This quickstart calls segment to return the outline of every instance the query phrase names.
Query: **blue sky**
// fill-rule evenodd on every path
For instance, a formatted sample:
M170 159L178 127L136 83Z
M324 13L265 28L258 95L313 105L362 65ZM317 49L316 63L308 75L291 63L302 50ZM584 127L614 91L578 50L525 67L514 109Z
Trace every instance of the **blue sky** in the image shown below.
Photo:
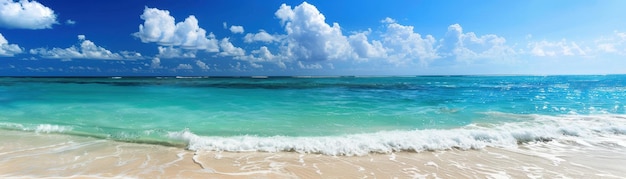
M110 76L143 75L188 75L201 76L224 75L233 76L268 75L442 75L477 74L602 74L626 73L626 1L588 1L584 0L556 1L535 0L523 1L400 1L211 1L189 0L170 1L158 0L99 0L30 1L0 0L0 75L10 76L31 75L95 75Z

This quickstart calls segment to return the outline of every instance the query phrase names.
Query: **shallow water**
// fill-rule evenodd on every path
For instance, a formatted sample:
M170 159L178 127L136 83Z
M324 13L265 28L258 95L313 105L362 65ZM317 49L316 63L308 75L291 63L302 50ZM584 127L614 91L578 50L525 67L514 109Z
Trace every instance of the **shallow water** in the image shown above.
M235 151L291 151L332 155L364 155L370 153L387 153L397 151L413 151L459 149L480 149L488 146L499 147L512 147L522 143L558 140L574 141L593 145L607 143L624 147L624 142L617 139L626 133L626 76L620 75L603 76L461 76L360 78L356 77L304 78L180 78L0 78L0 128L14 130L84 136L121 141L185 147L192 150Z
M193 177L240 178L393 178L624 178L626 171L621 166L626 160L626 76L459 76L354 78L343 77L323 78L192 78L0 78L0 178L46 177L81 178L115 177L120 178L189 178Z

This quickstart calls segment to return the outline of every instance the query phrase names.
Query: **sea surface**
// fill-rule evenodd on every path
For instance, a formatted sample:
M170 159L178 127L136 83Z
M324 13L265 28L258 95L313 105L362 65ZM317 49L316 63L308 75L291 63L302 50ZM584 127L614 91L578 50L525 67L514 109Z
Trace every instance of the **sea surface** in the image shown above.
M600 75L596 76L428 76L406 77L265 77L177 78L173 77L59 78L0 78L0 130L19 130L45 135L49 133L82 136L126 142L183 147L190 150L229 151L296 152L332 155L365 155L371 153L386 153L402 151L415 152L454 149L479 149L487 147L515 147L522 144L562 141L583 145L626 146L626 75Z

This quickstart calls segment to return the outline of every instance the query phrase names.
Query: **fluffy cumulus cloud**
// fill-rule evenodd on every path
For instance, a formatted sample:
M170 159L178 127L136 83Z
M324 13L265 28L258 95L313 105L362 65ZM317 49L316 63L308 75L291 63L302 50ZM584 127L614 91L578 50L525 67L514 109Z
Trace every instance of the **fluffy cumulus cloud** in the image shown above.
M145 8L141 17L144 21L139 27L139 32L132 34L143 42L159 44L158 53L148 67L161 69L160 60L170 58L196 58L196 52L204 51L216 53L211 57L220 58L229 58L237 61L233 69L241 70L271 66L265 64L274 64L281 69L335 69L333 63L342 67L368 63L379 65L384 65L388 68L401 67L405 69L435 65L450 65L456 67L483 67L491 65L515 66L520 59L562 56L583 56L588 57L603 53L626 55L626 33L616 32L611 36L597 40L592 48L582 46L583 43L564 40L558 41L533 41L531 35L523 42L511 44L504 37L493 34L481 34L465 30L459 23L441 28L443 36L437 37L417 32L414 26L402 24L398 21L389 17L382 20L380 28L344 32L338 23L327 23L326 18L314 5L304 2L294 7L283 3L274 14L281 25L282 31L269 33L262 29L246 33L241 40L232 38L217 38L198 26L198 20L192 15L178 23L167 11L154 8ZM178 65L178 69L194 69L209 70L209 61L195 60L191 63ZM244 26L230 25L224 22L222 27L234 34L244 34ZM66 49L56 49L70 56L78 54L79 46ZM142 57L131 53L120 52L120 58ZM249 46L245 48L237 47L243 44ZM116 54L108 54L114 58ZM89 40L83 39L83 43Z
M114 53L102 47L98 46L93 42L86 39L84 35L77 35L80 42L80 46L73 46L66 48L51 48L53 49L41 48L31 49L30 53L34 55L38 55L43 58L56 59L94 59L115 60L119 60L124 59L124 56L118 53ZM141 54L134 52L125 52L126 54L135 58L141 56Z
M229 29L232 33L237 34L237 33L241 34L244 33L244 29L243 26L238 26L234 25L229 28Z
M139 32L132 34L136 37L140 38L142 42L146 43L153 42L165 46L177 46L185 49L202 50L210 52L219 52L218 41L212 33L207 36L205 29L199 27L197 19L192 15L188 17L182 22L175 23L175 18L171 16L167 10L160 10L156 8L150 8L146 7L140 18L144 20L143 24L139 25Z
M284 57L272 54L268 47L266 46L261 46L260 48L256 50L252 50L250 55L237 58L237 59L244 60L248 61L252 67L256 68L260 68L264 66L257 63L266 63L264 62L272 63L276 64L279 68L285 69L286 65L284 61Z
M150 68L155 69L159 69L164 68L161 65L161 63L160 58L156 57L152 59L150 65L149 64Z
M383 21L386 25L386 31L382 36L382 42L388 53L388 58L389 62L398 65L410 64L417 61L419 64L426 65L429 61L440 57L435 48L435 43L437 42L433 36L427 35L423 37L418 33L414 32L414 26L407 26L396 23L395 21L389 18Z
M144 21L134 35L146 43L152 42L160 44L158 58L196 58L196 50L205 50L209 52L217 52L218 57L230 57L236 60L247 61L253 68L262 67L261 63L275 63L278 67L286 69L288 65L308 69L321 69L323 61L336 60L350 60L364 61L373 60L399 66L410 66L419 65L424 66L437 59L450 58L469 62L475 59L504 58L516 54L507 44L504 38L494 35L488 35L478 36L472 32L464 32L460 25L454 24L449 27L445 37L439 40L430 35L423 35L415 31L413 26L403 25L391 18L386 18L381 21L385 27L381 30L374 33L370 30L351 32L346 36L338 23L328 24L324 15L314 5L304 2L294 7L284 4L274 13L283 28L284 33L271 34L261 29L256 33L247 33L243 38L243 43L261 43L261 47L248 53L242 48L236 46L228 37L218 41L212 33L206 36L206 31L198 26L198 21L194 16L190 16L182 22L177 23L168 11L154 8L146 8L141 16ZM236 34L244 34L243 26L232 25L229 27L227 23L223 23L223 27ZM205 65L195 64L200 67Z
M245 43L260 42L270 43L273 42L277 42L283 39L283 37L279 35L272 35L263 30L261 30L257 33L249 33L245 35L244 40Z
M43 29L52 28L52 25L58 24L56 17L53 10L47 7L36 1L26 0L21 0L17 1L11 0L0 0L0 27L22 29Z
M239 47L235 47L229 40L229 38L225 38L221 40L219 45L222 50L223 51L218 54L221 56L244 56L246 51Z
M403 25L389 17L382 20L384 27L383 31L377 32L377 36L373 36L372 30L353 32L349 35L344 35L338 23L328 24L324 15L313 5L304 2L294 8L283 3L275 13L284 29L285 34L273 35L261 30L257 33L248 33L244 38L244 43L252 43L256 42L269 43L277 42L280 44L277 48L278 53L272 53L266 48L253 51L247 58L238 58L254 62L272 62L283 63L284 61L291 62L297 67L309 69L318 69L322 67L318 62L330 60L367 60L372 59L381 60L399 66L416 65L428 65L431 61L442 58L455 58L464 60L486 58L515 54L514 50L505 45L506 39L495 35L478 36L471 32L465 34L459 24L450 25L446 39L438 40L430 35L422 35L416 32L413 26ZM220 47L224 48L228 47L221 44Z
M317 63L307 64L305 64L301 61L298 62L298 67L302 69L321 69L323 68L321 64Z
M122 51L118 53L121 54L124 59L142 59L144 58L140 53L132 51Z
M201 69L204 70L209 70L210 68L207 64L199 60L196 60L195 64Z
M0 57L11 57L17 54L19 54L23 52L23 49L16 44L9 44L8 42L2 34L0 32Z
M325 16L319 12L317 8L305 2L293 8L283 3L274 15L281 21L286 33L286 44L282 49L282 54L293 60L299 60L311 62L338 59L349 59L354 58L354 54L346 36L344 36L338 23L333 23L332 26L325 22Z
M194 50L188 50L174 47L170 46L165 47L161 46L159 46L158 49L159 54L156 56L163 59L180 58L195 58L196 56L196 51Z
M390 24L396 23L398 22L394 19L390 17L386 17L386 18L380 21L381 23Z
M379 58L386 57L386 51L381 42L375 40L370 43L367 36L371 33L371 30L370 30L363 32L359 32L352 35L350 35L348 39L350 44L359 57L363 59L372 58Z
M513 58L517 52L506 44L505 38L491 34L478 36L473 32L464 33L462 27L458 24L453 24L448 27L448 30L445 36L441 41L438 51L442 56L453 56L458 60L468 62L472 60L481 59L504 60Z
M266 46L263 46L258 49L259 50L254 50L250 53L255 54L259 57L257 58L259 58L265 61L272 61L275 57L269 50Z

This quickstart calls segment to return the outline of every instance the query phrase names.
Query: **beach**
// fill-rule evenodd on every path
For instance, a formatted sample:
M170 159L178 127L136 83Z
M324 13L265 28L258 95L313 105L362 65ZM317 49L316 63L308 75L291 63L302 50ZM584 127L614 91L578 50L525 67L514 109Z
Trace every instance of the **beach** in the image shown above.
M510 179L525 178L626 179L626 10L626 1L497 1L486 3L466 1L240 1L156 1L150 0L104 1L0 0L0 169L0 179L45 178L235 178L302 179L387 178L447 179L466 178Z
M578 146L562 148L556 143L527 144L516 148L496 148L490 147L478 150L464 150L454 149L438 151L408 152L398 152L383 154L374 153L362 156L331 156L320 154L310 154L294 152L244 152L192 151L177 147L122 142L84 137L53 134L36 134L28 132L2 130L0 135L2 146L0 150L0 177L5 178L623 178L626 174L621 164L626 163L625 147L597 146Z

